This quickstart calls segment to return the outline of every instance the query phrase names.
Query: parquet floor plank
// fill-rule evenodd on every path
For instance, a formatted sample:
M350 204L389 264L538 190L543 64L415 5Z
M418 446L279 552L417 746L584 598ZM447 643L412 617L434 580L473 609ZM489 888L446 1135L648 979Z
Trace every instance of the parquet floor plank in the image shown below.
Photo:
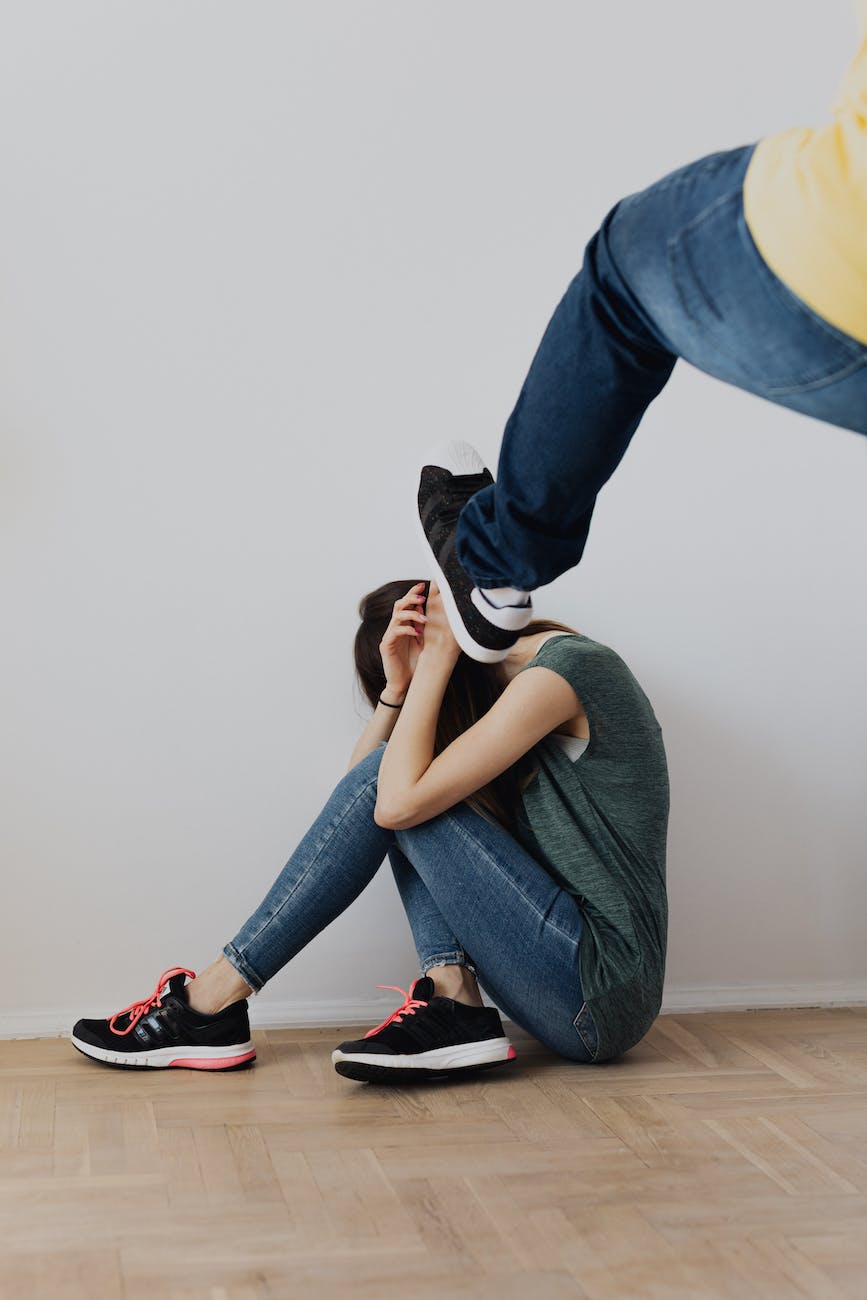
M114 1249L77 1250L72 1246L61 1255L49 1255L39 1259L38 1286L34 1286L33 1256L13 1250L3 1251L3 1273L0 1279L0 1297L4 1300L21 1300L25 1297L48 1297L61 1296L66 1300L93 1300L94 1296L118 1297L125 1300L124 1282L119 1252Z

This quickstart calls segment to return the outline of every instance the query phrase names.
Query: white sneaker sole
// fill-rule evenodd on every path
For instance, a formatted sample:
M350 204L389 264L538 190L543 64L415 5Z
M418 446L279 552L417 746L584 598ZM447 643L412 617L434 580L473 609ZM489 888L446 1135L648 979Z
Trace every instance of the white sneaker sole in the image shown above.
M390 1069L411 1070L438 1070L457 1069L512 1059L517 1055L508 1037L454 1045L411 1055L391 1055L375 1053L344 1053L338 1048L332 1052L332 1063L347 1062Z
M81 1053L108 1064L156 1068L181 1067L203 1069L225 1069L255 1058L256 1050L251 1039L247 1043L224 1046L188 1046L166 1047L142 1053L114 1052L96 1046L71 1035L71 1042Z

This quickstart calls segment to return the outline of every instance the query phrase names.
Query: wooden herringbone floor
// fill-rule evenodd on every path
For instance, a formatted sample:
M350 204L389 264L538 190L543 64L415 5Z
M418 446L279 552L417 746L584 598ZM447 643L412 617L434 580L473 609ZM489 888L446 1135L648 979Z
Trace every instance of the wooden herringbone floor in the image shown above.
M747 1298L837 1300L867 1297L867 1008L661 1016L644 1042L618 1062L596 1067L564 1063L515 1030L516 1064L471 1082L394 1091L353 1083L334 1074L328 1053L350 1030L289 1030L254 1033L259 1055L254 1069L226 1074L108 1070L78 1055L65 1038L0 1042L0 1294L12 1300L253 1300L343 1296L359 1300L570 1300Z

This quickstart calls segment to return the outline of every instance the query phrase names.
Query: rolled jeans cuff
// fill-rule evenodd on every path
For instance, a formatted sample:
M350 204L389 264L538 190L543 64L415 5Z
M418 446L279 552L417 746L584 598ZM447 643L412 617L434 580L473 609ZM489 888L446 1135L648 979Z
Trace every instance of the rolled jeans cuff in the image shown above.
M224 946L222 953L239 974L251 987L254 995L258 994L264 986L265 982L247 963L231 942Z
M471 960L463 950L455 950L450 952L442 953L427 957L419 964L422 976L426 975L431 968L444 965L458 965L466 968L475 974L475 968Z

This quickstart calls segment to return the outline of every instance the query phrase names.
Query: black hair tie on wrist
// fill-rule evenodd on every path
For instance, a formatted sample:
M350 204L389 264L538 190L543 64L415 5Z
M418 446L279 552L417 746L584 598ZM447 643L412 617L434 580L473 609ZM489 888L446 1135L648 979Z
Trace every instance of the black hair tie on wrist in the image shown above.
M402 704L391 704L383 700L380 695L379 699L379 703L384 705L386 707L394 709L398 709L402 708Z

